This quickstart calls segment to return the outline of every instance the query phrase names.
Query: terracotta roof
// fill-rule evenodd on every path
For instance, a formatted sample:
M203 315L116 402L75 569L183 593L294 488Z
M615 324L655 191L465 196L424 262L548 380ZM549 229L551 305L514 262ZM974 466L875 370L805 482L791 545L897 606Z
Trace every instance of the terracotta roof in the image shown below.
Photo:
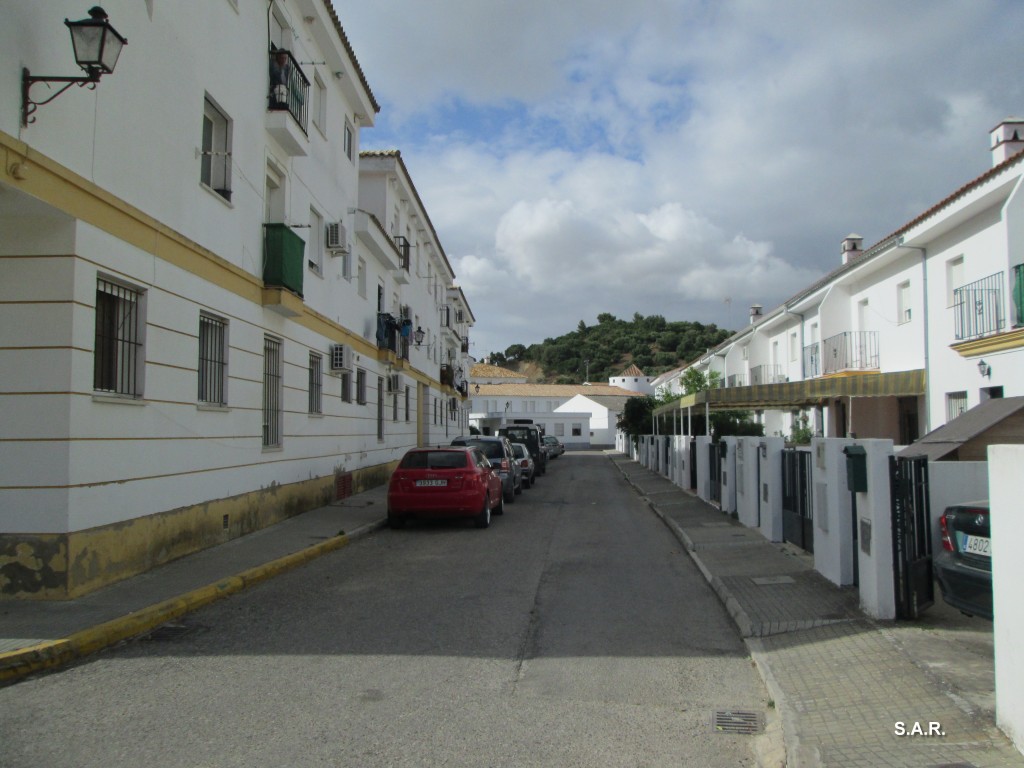
M645 377L645 375L641 369L634 364L632 364L619 375L622 377Z
M479 396L557 397L565 397L570 398L577 395L594 396L618 396L635 397L644 395L615 386L605 385L589 385L575 384L569 385L547 384L480 384Z
M477 363L472 366L470 373L470 378L478 377L481 378L525 378L525 374L518 373L498 366L482 363Z
M371 90L353 49L342 26L338 16L330 0L323 0L323 4L329 15L332 21L344 47L352 62L360 81L368 96L375 113L380 113L380 107Z

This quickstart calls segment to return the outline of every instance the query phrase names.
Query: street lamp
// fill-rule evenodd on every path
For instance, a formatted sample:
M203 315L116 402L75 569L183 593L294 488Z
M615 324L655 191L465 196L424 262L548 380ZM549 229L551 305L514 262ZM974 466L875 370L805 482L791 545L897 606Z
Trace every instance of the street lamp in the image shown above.
M422 344L425 334L424 330L418 325L416 331L413 333L415 344L418 348Z
M100 6L95 6L88 11L90 18L74 22L64 19L70 33L76 62L87 74L82 77L50 76L32 76L28 68L23 68L22 87L22 125L26 126L35 121L33 114L38 107L51 102L73 85L94 89L102 76L113 72L121 51L128 41L109 24L106 12ZM30 95L31 86L41 82L65 83L64 87L44 101L34 101Z

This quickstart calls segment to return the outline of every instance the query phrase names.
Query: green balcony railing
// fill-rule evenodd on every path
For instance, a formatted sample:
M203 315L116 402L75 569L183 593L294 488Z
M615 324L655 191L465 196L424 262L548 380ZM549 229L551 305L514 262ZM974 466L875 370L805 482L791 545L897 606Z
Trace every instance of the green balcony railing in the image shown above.
M265 253L263 277L266 287L284 287L301 297L303 293L304 260L305 242L285 224L270 223L264 224L265 240Z
M1013 267L1012 297L1014 306L1013 311L1013 323L1014 327L1019 327L1024 326L1024 264L1018 264Z

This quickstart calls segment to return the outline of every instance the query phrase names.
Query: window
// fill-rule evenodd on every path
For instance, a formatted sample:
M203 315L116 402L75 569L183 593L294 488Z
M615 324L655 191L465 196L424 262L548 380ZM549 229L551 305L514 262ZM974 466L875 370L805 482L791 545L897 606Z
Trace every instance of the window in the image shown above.
M354 162L354 131L350 122L346 119L344 130L344 151L346 156L349 160Z
M367 403L366 382L366 374L365 370L359 369L356 375L356 399L358 404L363 405Z
M352 376L350 372L343 372L341 376L341 398L343 402L350 403L352 402Z
M383 440L384 434L384 381L382 377L377 377L377 391L378 395L377 402L377 436L378 440Z
M406 423L410 421L410 406L411 394L410 387L406 386L404 391L405 399L404 405L405 419Z
M310 235L307 244L307 257L309 269L317 275L322 277L323 271L324 239L326 231L323 218L317 211L310 208Z
M897 324L909 323L911 319L910 296L910 282L906 281L897 285Z
M581 436L582 432L582 423L572 423L572 436Z
M322 414L322 381L323 359L321 354L314 352L309 352L308 381L308 412L311 414Z
M954 290L964 285L964 259L962 255L947 262L946 267L946 284L947 306L952 307L955 303Z
M312 106L311 110L313 123L323 134L326 130L326 89L318 73L314 73L312 92Z
M281 431L282 419L282 396L281 340L265 336L264 343L263 402L262 410L263 422L262 443L265 448L280 447L282 439Z
M947 409L946 418L947 422L951 421L966 412L967 408L967 394L966 391L946 393L946 403Z
M797 332L791 332L789 340L789 358L790 362L796 361L798 356L798 337Z
M392 393L392 422L399 422L399 393L397 390Z
M136 397L142 396L144 320L141 305L144 293L98 277L96 293L94 367L94 390Z
M231 122L208 96L204 103L204 111L202 127L201 183L215 192L227 201L231 200Z
M565 427L564 423L558 422L554 425L554 432L555 436L560 437L564 436L564 431L565 433L564 427Z
M217 317L201 314L199 329L198 372L198 402L216 405L226 405L227 333L227 321Z

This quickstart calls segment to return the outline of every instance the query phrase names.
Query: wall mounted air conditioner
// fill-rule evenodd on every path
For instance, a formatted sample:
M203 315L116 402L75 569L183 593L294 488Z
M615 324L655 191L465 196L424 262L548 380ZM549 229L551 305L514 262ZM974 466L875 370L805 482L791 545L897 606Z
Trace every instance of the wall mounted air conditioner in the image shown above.
M388 378L388 391L394 393L400 391L401 381L400 374L391 374Z
M350 346L342 344L332 344L330 348L330 371L352 371L352 350Z
M325 228L326 232L325 237L326 241L325 243L326 249L334 255L348 254L349 250L348 238L346 229L343 222L329 222Z

